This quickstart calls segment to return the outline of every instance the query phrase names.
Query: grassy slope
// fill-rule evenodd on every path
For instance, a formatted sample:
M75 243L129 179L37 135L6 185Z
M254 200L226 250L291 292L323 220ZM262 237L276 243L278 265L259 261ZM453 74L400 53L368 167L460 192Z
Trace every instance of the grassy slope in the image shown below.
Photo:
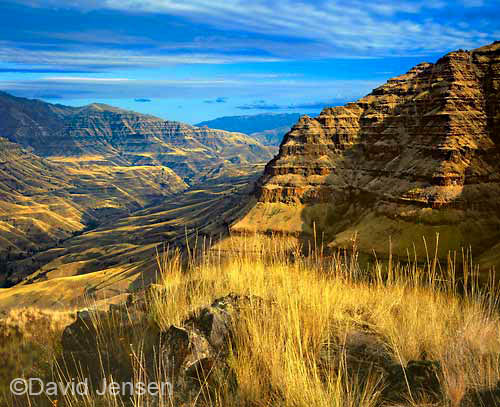
M152 306L161 327L180 323L190 312L229 292L256 295L273 302L274 308L247 309L238 323L236 343L237 353L231 363L236 372L237 392L228 394L224 383L220 383L220 399L216 405L309 406L373 406L381 404L380 395L385 383L374 370L366 381L360 376L346 374L351 357L367 357L362 353L350 356L348 348L359 346L380 346L394 362L405 365L412 360L426 359L439 361L442 368L441 384L444 396L438 406L458 406L467 388L481 389L495 385L500 373L497 361L500 353L499 315L496 306L498 291L492 287L468 292L463 297L459 294L452 265L442 265L443 276L433 258L421 269L416 264L405 266L376 264L373 268L365 270L352 258L342 256L323 258L320 250L305 258L300 253L300 248L285 238L264 238L256 236L225 243L225 247L233 247L231 255L221 262L216 249L187 275L180 272L172 262L165 262L163 284L170 294L162 297ZM322 376L325 361L323 357L327 348L340 352L334 357L326 381ZM408 405L427 405L416 396Z
M381 395L385 385L385 378L378 370L358 371L355 367L373 352L380 352L395 363L406 365L409 361L422 359L438 361L440 365L439 375L442 394L434 406L459 406L466 392L484 389L495 385L499 378L500 338L498 304L498 292L491 287L479 290L477 286L460 294L453 265L442 265L443 275L432 258L425 267L376 264L371 270L361 269L355 258L340 256L327 258L318 251L307 257L300 255L299 247L284 246L283 239L262 240L258 237L246 239L245 246L258 248L253 252L239 250L241 242L226 243L236 246L229 257L221 257L213 250L190 262L186 270L176 254L160 259L162 278L154 287L147 306L146 319L135 332L127 332L127 338L135 338L127 349L132 362L140 356L149 331L144 326L157 324L161 330L180 323L195 310L230 292L260 296L273 306L244 308L236 323L234 353L229 360L237 386L229 387L225 378L212 381L212 399L199 397L197 406L261 406L269 407L324 406L373 407L382 405ZM101 343L102 351L121 349L122 332L97 318L98 329L107 341ZM69 399L61 400L70 407L97 405L105 401L95 397L90 405L87 400ZM404 406L427 406L424 396L413 394ZM135 406L146 407L153 400L137 399ZM109 399L104 405L114 405Z
M48 160L29 153L13 143L0 138L0 258L5 258L7 252L12 260L15 256L39 251L55 245L59 240L70 238L72 233L82 230L88 223L98 223L111 216L121 216L150 204L161 197L167 197L186 188L186 184L170 169L162 166L143 166L127 167L100 162L98 157L85 157Z
M236 174L229 173L211 174L211 179L153 207L135 212L131 215L108 223L96 229L67 240L57 248L42 252L29 259L14 263L18 277L30 275L24 283L7 289L0 289L0 308L9 308L17 304L29 305L37 304L41 307L62 307L74 303L82 303L86 294L97 298L119 295L154 279L154 257L157 249L161 251L164 245L183 245L187 234L190 238L198 234L200 241L218 238L227 233L227 224L242 214L249 199L251 184L262 171L262 166L251 166Z
M450 209L412 208L400 208L393 210L365 207L349 203L340 205L326 204L303 205L299 203L288 204L282 203L256 203L245 216L232 226L232 231L236 234L263 232L283 234L310 240L316 235L319 241L328 242L331 249L349 247L354 237L358 238L360 250L370 256L374 251L382 258L387 258L389 253L389 238L392 242L391 253L403 260L417 256L422 262L436 251L436 239L439 258L445 261L449 254L458 253L471 247L474 258L486 277L493 269L500 270L500 257L498 249L498 231L496 224L498 217L492 214L487 218L480 211Z

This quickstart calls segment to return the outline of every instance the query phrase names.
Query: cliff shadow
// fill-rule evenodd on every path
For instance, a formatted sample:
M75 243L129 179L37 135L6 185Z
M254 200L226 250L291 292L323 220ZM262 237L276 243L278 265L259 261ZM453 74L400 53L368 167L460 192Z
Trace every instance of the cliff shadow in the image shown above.
M374 114L373 108L364 110L360 117L356 143L342 151L336 165L315 192L312 199L303 199L301 241L304 246L327 244L332 251L337 248L348 249L356 236L358 249L372 259L374 252L379 258L386 259L391 255L402 261L425 261L436 253L440 261L446 261L449 254L455 251L461 259L462 249L472 251L472 256L477 258L500 242L500 205L494 197L500 190L497 174L500 160L500 145L494 129L498 128L498 119L493 119L498 109L498 96L488 104L494 107L485 110L484 123L475 123L465 112L458 116L446 111L451 108L442 102L453 95L450 89L418 102L411 98L396 104L383 114ZM487 82L479 82L482 87L488 86ZM491 142L484 142L483 137L488 137Z

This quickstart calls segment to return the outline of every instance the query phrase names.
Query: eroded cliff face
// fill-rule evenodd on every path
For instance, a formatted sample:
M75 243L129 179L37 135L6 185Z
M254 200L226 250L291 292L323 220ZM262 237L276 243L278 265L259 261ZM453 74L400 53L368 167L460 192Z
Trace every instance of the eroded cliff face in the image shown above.
M384 249L389 236L401 242L399 249L402 255L412 245L411 240L432 239L438 231L446 241L442 249L471 244L479 250L500 241L500 205L497 198L500 192L500 42L471 51L457 51L448 54L433 64L420 64L405 74L392 79L358 101L342 107L325 108L316 119L304 116L284 138L278 155L269 163L257 187L258 209L273 206L284 212L284 205L300 209L301 221L290 222L292 233L309 233L313 221L334 245L342 245L350 240L349 236L358 231L364 249ZM235 227L245 227L243 222Z

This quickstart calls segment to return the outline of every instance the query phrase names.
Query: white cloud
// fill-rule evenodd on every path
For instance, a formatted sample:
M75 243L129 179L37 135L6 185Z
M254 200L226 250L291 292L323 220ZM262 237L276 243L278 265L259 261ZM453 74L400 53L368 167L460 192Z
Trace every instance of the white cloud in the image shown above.
M49 81L70 82L84 82L107 83L120 82L129 81L129 79L127 78L103 78L81 77L47 77L45 78L40 79L43 80Z
M351 100L361 97L380 84L380 81L360 80L303 80L285 77L277 78L243 78L236 75L223 78L187 78L175 80L168 79L148 80L123 78L51 77L35 80L0 81L0 88L20 96L33 97L39 97L48 93L65 98L133 98L145 97L158 99L178 98L211 99L219 97L221 92L227 97L265 98L271 95L279 95L287 100L302 100L306 94L310 98L321 98L328 97L338 99Z
M225 64L243 62L276 62L282 60L278 57L264 56L240 55L236 54L228 55L217 53L187 53L169 54L161 53L159 49L150 54L105 48L91 48L87 46L71 47L71 49L51 50L29 49L25 43L23 49L12 43L0 42L0 61L9 64L17 64L34 66L71 67L91 67L95 70L111 67L156 67L166 65L193 64Z
M175 0L86 0L73 3L72 6L85 9L102 8L131 12L162 13L186 17L194 21L212 25L217 28L239 30L268 35L286 36L310 40L333 47L338 47L348 51L353 55L359 55L368 51L380 54L401 53L416 49L421 49L431 52L441 52L445 50L482 45L484 41L476 31L453 29L445 19L441 23L423 18L426 9L443 10L454 3L441 0L431 2L421 0L407 1L380 0L376 2L367 2L363 0L342 1L338 0L308 2L304 0L282 0L278 1L264 0L202 0L179 1ZM66 0L18 0L41 6L70 7ZM460 0L465 7L477 7L483 4L483 0ZM405 19L402 13L415 16L417 21Z

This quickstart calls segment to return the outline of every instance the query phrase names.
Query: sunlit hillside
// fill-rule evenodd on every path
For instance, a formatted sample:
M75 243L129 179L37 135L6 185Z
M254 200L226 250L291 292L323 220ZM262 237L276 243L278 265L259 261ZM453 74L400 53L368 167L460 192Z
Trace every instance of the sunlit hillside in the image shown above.
M457 268L455 263L441 264L431 252L425 265L374 262L370 268L361 267L357 259L355 238L350 252L340 251L327 257L321 248L302 248L283 238L254 237L225 242L231 256L224 255L217 247L207 250L208 242L202 239L183 256L177 251L167 251L157 257L158 281L145 292L130 297L126 305L112 307L104 313L104 304L89 304L90 311L81 313L76 322L57 339L57 324L45 315L41 320L53 327L41 333L48 336L46 342L29 334L30 325L23 313L12 310L4 323L0 352L9 355L8 372L2 367L2 389L6 388L10 376L36 373L60 380L90 375L92 383L103 377L134 381L146 380L167 381L173 384L173 398L139 396L119 398L93 394L85 398L63 396L56 400L62 406L339 406L495 406L500 392L496 384L500 377L499 360L500 356L498 290L492 285L478 285L472 261L466 251L456 254L464 257L463 266ZM50 397L14 398L6 393L5 406L50 405L55 399ZM19 346L14 347L8 339L16 331ZM55 322L67 318L57 312ZM27 353L32 367L27 368Z
M184 247L187 238L193 240L198 237L216 240L228 234L228 225L243 214L255 181L262 171L262 165L241 166L239 171L215 170L208 175L209 179L180 193L165 198L157 204L122 217L105 219L99 227L66 239L54 248L34 254L28 258L11 261L8 267L10 281L25 279L11 288L0 288L0 309L8 309L18 305L62 308L84 304L85 295L95 298L112 297L118 302L130 292L152 281L155 274L155 253L165 245ZM142 185L140 178L136 186ZM151 174L150 170L144 174Z

